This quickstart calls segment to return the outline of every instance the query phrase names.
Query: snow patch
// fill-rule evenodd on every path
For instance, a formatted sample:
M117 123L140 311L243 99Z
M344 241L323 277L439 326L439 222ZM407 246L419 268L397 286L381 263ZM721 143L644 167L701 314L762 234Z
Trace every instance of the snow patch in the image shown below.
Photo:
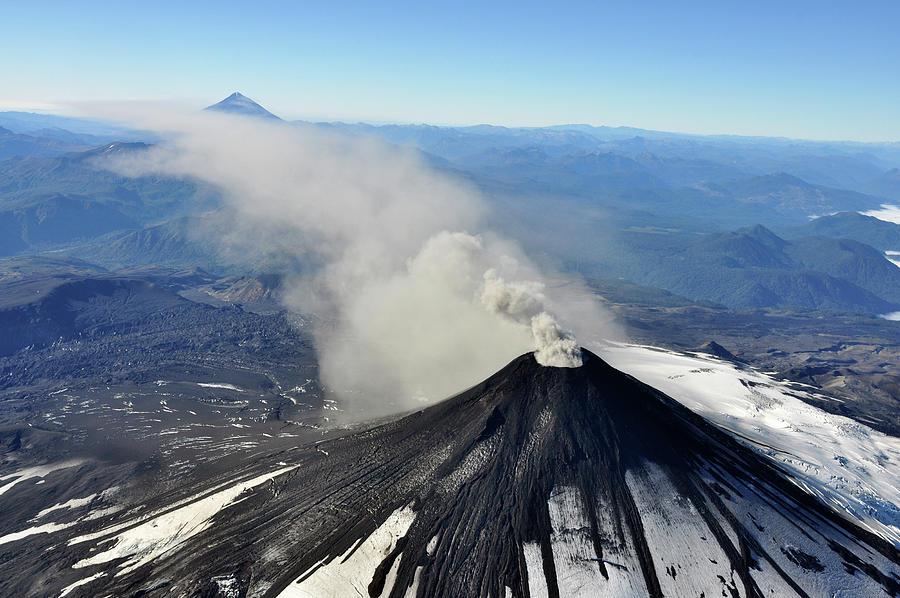
M594 547L590 525L580 491L576 487L563 486L554 488L548 501L548 508L551 524L551 543L560 595L575 598L592 598L598 595L630 597L647 596L647 591L642 575L634 575L641 569L634 548L625 537L616 532L618 525L610 516L613 510L601 504L597 506L598 533L607 540L603 543L602 556L608 579L603 576ZM627 544L619 544L619 537Z
M314 566L311 573L307 571L280 593L277 598L344 598L348 596L368 596L368 586L377 567L395 548L398 540L406 534L417 516L410 506L406 506L395 511L367 538L354 550L352 546L347 552L353 552L349 556L341 555ZM402 554L397 557L386 582L382 595L390 595Z
M646 346L609 343L598 351L610 364L674 398L690 409L705 417L779 464L804 488L896 545L900 545L900 486L896 482L900 477L900 439L876 431L849 418L831 414L802 401L799 397L821 397L748 368L738 368L734 364L701 354L686 355Z
M42 478L51 472L77 466L85 462L82 460L70 460L39 466L31 467L9 474L0 477L0 481L11 479L13 480L0 487L0 496L17 484L28 479L37 478Z
M69 509L75 509L89 504L98 496L98 492L85 497L72 499L63 503L57 504L42 510L33 518L34 520L39 519L56 510Z
M131 571L170 551L191 537L208 528L214 515L234 502L245 491L260 485L297 467L291 465L240 483L154 517L120 533L114 538L103 540L103 544L115 539L115 544L110 548L75 563L72 568L83 568L123 558L127 559L120 564L117 576ZM130 524L125 522L89 536L93 538L106 536ZM85 541L84 536L69 541L69 545Z
M414 577L412 585L408 588L406 594L405 592L404 598L417 598L418 594L418 590L420 582L421 573L424 568L423 566L418 566L414 573Z
M523 556L526 564L529 591L531 598L549 598L549 589L543 569L543 563L540 544L536 542L527 542L522 545Z
M216 382L204 383L198 382L197 385L201 387L208 388L215 388L231 390L239 392L245 392L245 390L231 384L225 383Z
M237 579L234 575L227 576L213 577L212 581L216 583L217 589L217 596L221 596L221 598L239 598L241 589Z
M639 467L626 472L626 481L640 516L647 544L651 547L652 559L663 594L667 596L721 596L733 575L729 557L714 540L715 536L688 497L681 495L660 467L654 463L646 462ZM739 545L736 536L732 541L735 546ZM726 523L722 529L729 529Z
M67 595L75 589L80 586L85 585L96 579L97 579L106 575L106 572L100 572L86 578L80 580L70 585L65 587L60 593L58 598L62 598Z
M44 533L52 533L69 527L78 522L76 521L66 523L49 523L25 529L18 532L14 532L0 537L0 545L7 543L16 541L32 535Z

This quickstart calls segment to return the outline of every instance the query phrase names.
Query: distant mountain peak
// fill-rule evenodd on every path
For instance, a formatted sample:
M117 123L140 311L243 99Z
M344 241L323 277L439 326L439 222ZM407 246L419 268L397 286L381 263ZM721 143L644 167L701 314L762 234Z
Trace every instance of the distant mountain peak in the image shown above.
M268 119L281 120L278 116L274 115L259 104L239 92L234 92L226 98L219 102L204 109L206 110L264 118Z
M746 364L747 362L739 358L724 347L715 341L712 340L697 348L697 351L709 354L717 357L721 359L742 364Z
M731 241L743 239L750 239L759 243L766 247L778 251L780 251L789 243L761 224L756 224L751 226L745 227L732 231L716 235L712 238L718 241Z
M781 245L786 242L768 228L761 224L756 224L744 228L738 229L737 233L743 233L753 237L770 241L776 244Z
M763 180L788 185L804 187L811 187L811 184L798 177L783 171L765 175L756 178L759 180Z

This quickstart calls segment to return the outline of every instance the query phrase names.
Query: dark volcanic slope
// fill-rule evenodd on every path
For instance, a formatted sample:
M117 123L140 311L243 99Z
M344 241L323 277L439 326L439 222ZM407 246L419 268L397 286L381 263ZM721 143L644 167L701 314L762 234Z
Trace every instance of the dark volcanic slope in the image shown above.
M58 596L59 588L98 575L73 589L67 596L392 596L446 597L505 596L831 596L840 589L853 596L900 595L899 551L812 499L769 462L680 405L586 352L586 365L576 369L544 368L530 354L519 358L485 382L445 402L386 425L265 458L197 501L142 517L126 514L1 546L0 556L20 574L0 587L0 593ZM227 496L222 509L204 515L200 507L252 477L248 491ZM63 540L99 529L104 530L76 543Z

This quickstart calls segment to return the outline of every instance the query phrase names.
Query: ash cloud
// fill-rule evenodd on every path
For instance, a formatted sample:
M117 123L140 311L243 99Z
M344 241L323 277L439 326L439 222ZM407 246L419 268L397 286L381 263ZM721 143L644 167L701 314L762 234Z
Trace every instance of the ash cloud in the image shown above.
M164 141L137 155L111 157L104 165L126 175L160 174L201 180L220 189L229 202L230 225L219 231L222 241L236 252L257 255L287 254L305 267L287 283L282 302L293 311L316 314L315 338L323 384L363 416L406 409L451 395L483 379L523 352L534 351L540 364L576 368L582 361L574 334L609 336L609 318L577 281L541 274L515 243L481 227L485 204L473 188L430 169L416 152L387 145L373 139L347 136L312 126L290 125L231 115L176 111L167 106L104 106L104 114L156 132Z

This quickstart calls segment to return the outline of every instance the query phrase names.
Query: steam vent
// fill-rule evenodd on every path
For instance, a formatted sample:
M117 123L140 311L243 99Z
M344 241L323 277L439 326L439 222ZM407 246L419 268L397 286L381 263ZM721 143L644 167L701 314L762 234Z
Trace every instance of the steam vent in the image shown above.
M900 594L900 554L891 544L864 530L807 494L775 465L666 396L620 372L585 350L583 368L540 367L531 353L520 357L483 383L447 401L382 426L279 454L261 456L256 464L217 488L231 488L242 480L256 479L186 539L162 552L132 550L127 530L113 529L67 545L63 562L50 565L43 583L69 585L96 575L75 588L68 596L392 597L548 597L645 596L697 597L876 596ZM28 577L41 578L38 555L27 552L3 557Z

